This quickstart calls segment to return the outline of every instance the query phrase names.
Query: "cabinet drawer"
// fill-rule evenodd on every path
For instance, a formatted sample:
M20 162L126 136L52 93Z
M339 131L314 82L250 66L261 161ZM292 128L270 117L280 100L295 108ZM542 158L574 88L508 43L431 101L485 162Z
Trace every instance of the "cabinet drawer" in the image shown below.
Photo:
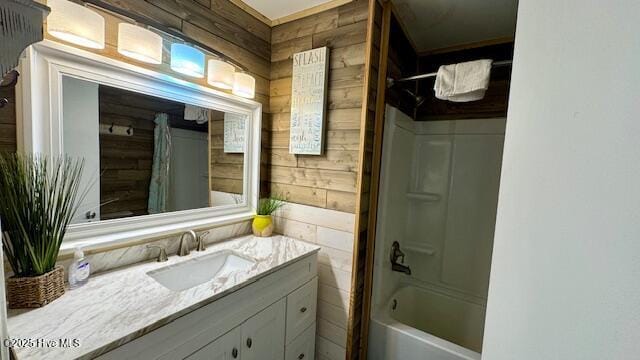
M288 344L306 329L308 328L311 323L315 322L316 316L317 294L317 276L315 278L291 293L287 297L286 326L286 344Z
M314 321L313 323L288 345L286 346L285 355L285 360L313 360L315 353L315 331L316 325Z

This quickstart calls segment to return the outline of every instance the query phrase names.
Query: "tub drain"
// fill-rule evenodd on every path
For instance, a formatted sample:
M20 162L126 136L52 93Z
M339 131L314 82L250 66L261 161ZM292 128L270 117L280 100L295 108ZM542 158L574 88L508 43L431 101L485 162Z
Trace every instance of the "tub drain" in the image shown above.
M397 307L397 300L395 299L393 299L392 304L392 310L395 310Z

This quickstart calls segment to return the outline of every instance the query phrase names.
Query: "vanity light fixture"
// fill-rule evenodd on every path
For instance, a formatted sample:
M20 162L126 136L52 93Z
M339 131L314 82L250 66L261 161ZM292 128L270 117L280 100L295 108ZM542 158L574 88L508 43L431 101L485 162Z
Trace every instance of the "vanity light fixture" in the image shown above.
M118 40L117 49L119 53L130 58L147 63L154 64L162 64L162 37L159 35L149 30L129 23L120 23L118 26Z
M175 43L171 45L171 69L182 74L199 78L204 78L205 56L203 52L196 49L196 48L183 44Z
M215 87L228 90L233 89L234 81L235 67L221 60L215 59L210 59L208 62L208 78L207 80L209 84Z
M84 6L65 0L48 0L47 5L51 8L51 12L47 19L47 32L55 37L70 43L93 49L104 49L105 45L105 20L101 15Z
M254 98L255 94L255 78L248 74L239 72L234 73L234 81L232 93L239 96L247 98Z

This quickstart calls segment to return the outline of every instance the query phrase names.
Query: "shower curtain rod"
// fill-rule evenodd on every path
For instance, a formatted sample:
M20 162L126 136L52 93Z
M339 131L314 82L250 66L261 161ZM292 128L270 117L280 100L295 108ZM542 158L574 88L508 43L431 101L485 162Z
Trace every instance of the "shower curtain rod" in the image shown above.
M433 77L437 76L437 72L431 72L433 73L428 73L416 75L404 78L398 79L387 78L388 86L389 87L393 86L393 84L397 82L401 82L417 80ZM503 66L511 65L512 64L512 60L505 60L503 61L498 61L493 63L492 66L496 67Z

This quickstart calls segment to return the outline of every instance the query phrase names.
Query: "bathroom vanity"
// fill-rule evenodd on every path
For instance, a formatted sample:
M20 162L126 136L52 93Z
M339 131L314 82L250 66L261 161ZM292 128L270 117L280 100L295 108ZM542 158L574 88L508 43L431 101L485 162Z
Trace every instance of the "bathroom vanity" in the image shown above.
M16 348L18 359L176 359L314 359L317 288L317 246L282 236L263 238L246 236L215 244L201 252L192 251L189 256L173 256L164 262L149 262L93 276L87 285L68 292L59 299L42 308L28 311L9 311L9 333L13 339L40 339L57 342L65 346Z

